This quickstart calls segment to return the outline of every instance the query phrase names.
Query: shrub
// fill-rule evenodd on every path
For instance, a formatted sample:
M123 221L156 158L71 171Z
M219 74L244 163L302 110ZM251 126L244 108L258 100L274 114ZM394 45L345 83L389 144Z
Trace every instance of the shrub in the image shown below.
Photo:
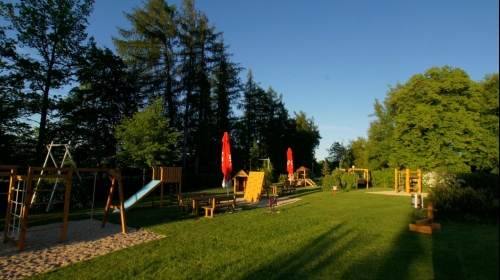
M440 186L453 188L454 187L460 187L460 183L463 181L457 177L457 176L454 172L442 170L435 171L427 172L422 175L422 183L424 187L432 188Z
M338 189L340 189L340 180L332 175L326 175L326 176L322 178L322 190L325 191L331 191L333 186L337 186Z
M342 174L341 181L341 189L345 191L347 191L352 190L357 188L358 182L359 177L355 174L349 173L344 172L344 174Z
M381 170L373 171L371 173L370 180L370 184L372 187L393 188L395 183L395 174L394 169L383 169L385 170Z
M494 197L491 191L487 189L481 189L475 190L469 187L462 188L458 187L447 187L442 185L438 185L430 189L430 190L428 199L436 204L435 208L439 211L435 214L440 217L452 220L464 220L469 221L498 218L498 210L494 207L493 202Z
M476 190L481 189L490 189L493 194L495 198L499 199L499 187L500 183L499 176L497 175L480 172L476 172L472 173L461 173L457 175L465 182L461 185L470 187Z
M278 180L279 183L282 183L288 180L288 175L286 174L280 174Z
M337 189L347 191L357 188L358 178L357 174L351 174L346 172L339 169L335 169L330 175L325 176L322 180L322 189L326 191L330 191L333 186L337 186Z

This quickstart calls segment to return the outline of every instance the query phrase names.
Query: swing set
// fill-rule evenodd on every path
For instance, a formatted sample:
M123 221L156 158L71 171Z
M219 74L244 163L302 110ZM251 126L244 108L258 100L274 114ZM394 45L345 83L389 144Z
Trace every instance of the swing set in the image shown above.
M66 239L73 174L80 172L94 172L94 196L95 194L95 186L97 173L106 173L111 182L111 185L104 212L104 216L101 224L101 228L105 227L108 215L110 209L117 208L121 210L120 213L122 233L126 233L126 218L124 208L123 190L120 169L96 168L71 168L49 167L29 167L27 175L23 176L17 175L17 166L0 165L0 177L9 177L9 185L8 192L0 194L7 194L7 209L4 236L4 242L11 242L18 246L18 251L24 250L27 246L54 241L55 240L48 240L31 244L26 244L26 234L32 232L61 228L61 233L60 242L65 242ZM53 205L55 204L64 204L64 209L62 213L56 213L33 215L29 216L30 208L35 205ZM31 219L48 218L62 217L62 225L50 226L44 228L30 229L27 221ZM44 178L59 179L65 179L66 184L64 188L50 189L43 189L33 186L35 180L39 180ZM57 192L63 192L64 197L61 201L34 202L33 198L37 193L46 192ZM113 194L118 189L119 201L120 206L116 207L111 205ZM92 213L93 207L94 198L92 200Z

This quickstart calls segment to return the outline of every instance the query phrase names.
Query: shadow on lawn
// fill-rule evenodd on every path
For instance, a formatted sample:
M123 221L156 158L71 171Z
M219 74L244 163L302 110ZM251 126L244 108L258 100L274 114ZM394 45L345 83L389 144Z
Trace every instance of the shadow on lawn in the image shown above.
M260 267L255 270L251 271L246 275L241 278L242 279L307 279L311 276L318 278L315 273L324 269L330 266L332 262L339 260L343 251L349 248L341 247L331 250L331 246L335 241L336 232L341 230L342 225L336 225L325 233L313 239L296 253L285 256L280 256L267 265ZM311 262L316 263L306 270L298 269ZM311 255L318 259L317 260L311 259Z

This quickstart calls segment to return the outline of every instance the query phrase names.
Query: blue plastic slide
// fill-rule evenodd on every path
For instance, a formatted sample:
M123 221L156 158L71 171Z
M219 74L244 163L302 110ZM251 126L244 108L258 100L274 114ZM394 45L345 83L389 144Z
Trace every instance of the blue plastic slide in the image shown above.
M124 202L124 205L125 211L128 211L130 207L131 207L140 201L150 193L157 187L160 185L161 181L159 180L152 180L135 194ZM120 211L121 210L117 209L112 212L114 213L120 213Z

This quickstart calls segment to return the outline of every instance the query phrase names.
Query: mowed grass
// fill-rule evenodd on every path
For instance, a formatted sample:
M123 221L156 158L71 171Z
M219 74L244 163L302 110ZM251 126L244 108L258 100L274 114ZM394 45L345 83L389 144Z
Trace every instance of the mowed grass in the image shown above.
M232 214L217 213L214 219L181 214L179 206L170 206L162 209L150 207L150 200L127 212L127 225L165 235L163 239L139 245L32 277L30 279L268 279L499 279L499 225L469 224L440 221L443 229L431 235L410 232L407 225L418 219L409 197L379 195L365 193L376 189L351 191L333 196L332 193L310 188L299 188L293 197L299 197L300 201L276 208L277 214L268 214L268 208L245 208ZM119 223L118 215L110 215L109 221Z

